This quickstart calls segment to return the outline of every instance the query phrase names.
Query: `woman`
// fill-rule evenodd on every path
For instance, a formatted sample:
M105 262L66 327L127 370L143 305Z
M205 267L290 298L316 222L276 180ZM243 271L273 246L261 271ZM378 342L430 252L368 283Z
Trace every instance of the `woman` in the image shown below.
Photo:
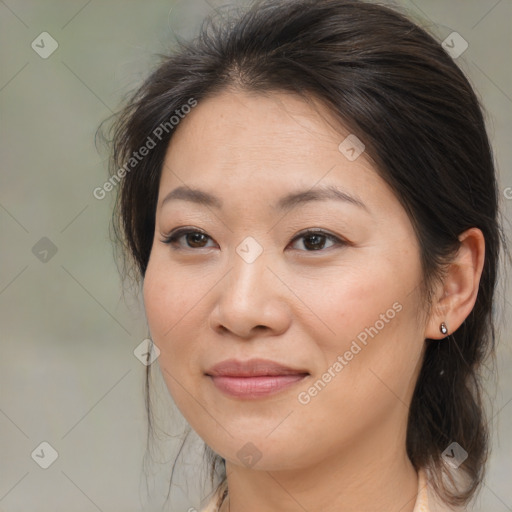
M412 511L458 510L467 506L482 481L488 447L486 419L482 408L479 369L494 345L493 302L500 245L495 168L479 102L467 79L437 40L399 13L380 5L351 0L260 1L245 13L205 24L200 37L181 46L160 64L120 113L113 136L112 170L120 184L114 223L125 254L143 283L144 300L151 337L159 352L159 365L172 398L192 428L200 435L221 477L204 511Z

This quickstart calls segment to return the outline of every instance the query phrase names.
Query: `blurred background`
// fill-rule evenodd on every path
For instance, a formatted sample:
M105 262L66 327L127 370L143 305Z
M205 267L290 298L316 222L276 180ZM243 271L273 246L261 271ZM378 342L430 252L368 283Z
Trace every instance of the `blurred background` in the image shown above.
M0 0L0 227L0 512L186 511L199 507L212 488L202 484L206 477L200 440L192 433L177 466L170 500L166 502L171 467L185 427L156 372L155 390L161 431L151 464L144 464L146 441L146 412L144 407L145 341L149 335L138 295L123 291L109 236L109 224L115 191L98 200L92 192L107 181L106 154L96 149L93 135L101 122L117 110L123 97L137 86L157 61L157 54L172 50L176 35L189 38L196 33L204 16L227 2L212 0ZM388 4L407 14L442 41L455 30L469 45L456 59L481 98L494 148L504 216L512 218L512 70L509 53L512 46L512 0L402 0ZM487 384L492 405L493 450L485 483L473 509L477 512L503 512L512 510L512 361L510 289L503 276L498 292L500 331L497 355L499 380ZM511 224L505 224L509 238Z

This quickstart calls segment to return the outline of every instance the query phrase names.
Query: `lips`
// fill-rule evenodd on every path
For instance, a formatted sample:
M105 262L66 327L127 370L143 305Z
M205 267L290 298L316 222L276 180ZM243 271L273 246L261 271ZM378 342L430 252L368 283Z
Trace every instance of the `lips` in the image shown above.
M244 362L231 359L217 364L204 373L210 377L213 383L221 392L234 397L249 399L260 398L275 394L289 387L305 378L310 373L304 368L293 368L267 359L254 359Z

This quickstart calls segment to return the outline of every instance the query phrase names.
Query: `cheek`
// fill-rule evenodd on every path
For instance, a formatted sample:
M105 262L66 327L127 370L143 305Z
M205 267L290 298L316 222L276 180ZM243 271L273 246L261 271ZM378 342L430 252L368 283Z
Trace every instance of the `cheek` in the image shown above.
M190 319L194 314L194 308L200 301L201 288L200 283L194 282L193 276L186 276L182 269L175 271L163 255L157 254L149 261L146 272L143 289L145 311L152 336L155 342L161 343L164 350L168 340L171 341L176 338L175 333L183 331Z
M314 339L326 349L337 351L345 349L346 343L358 337L363 342L368 335L367 329L376 325L378 331L390 330L387 326L397 323L396 319L404 316L402 312L397 312L397 309L403 309L403 302L410 299L406 294L416 277L412 271L410 276L403 272L400 279L396 278L397 274L393 268L378 267L374 264L361 262L360 266L349 271L340 270L328 278L322 280L321 286L309 287L304 292L308 305L315 314L315 319L310 323L311 333L310 339ZM323 331L328 336L318 336Z
M182 283L176 280L178 276L154 259L149 261L144 281L143 291L145 311L152 340L160 351L158 362L162 375L173 401L184 416L191 420L195 414L190 410L193 403L185 390L192 393L194 389L193 374L198 371L197 366L194 362L196 358L191 355L193 344L187 342L187 312L190 308L184 295Z
M341 402L357 404L361 401L378 401L396 395L404 398L415 369L423 344L417 317L421 301L416 285L421 279L420 266L410 265L411 259L407 265L400 266L400 262L383 262L380 266L364 261L360 267L352 267L350 273L341 272L324 282L322 287L308 290L308 304L319 316L307 326L310 341L314 339L316 347L311 346L311 351L321 349L321 363L317 368L319 376L329 389L320 393L324 396L318 402L330 402L329 408L339 406L339 399L345 397ZM319 336L321 331L328 335Z
M169 308L173 301L172 292L174 288L169 281L169 277L162 273L158 264L150 262L148 265L144 281L143 291L144 301L144 305L149 327L153 340L161 350L162 339L166 331L172 327L172 317L174 309Z
M208 318L205 310L206 304L206 295L211 286L206 284L200 273L188 273L182 269L173 269L165 255L155 254L148 264L144 281L143 292L146 316L152 340L160 351L158 362L170 393L180 409L186 405L186 397L182 397L184 390L194 393L202 374L200 363L201 359L201 344L197 342L202 325Z
M156 259L149 261L144 281L143 291L145 312L152 340L160 351L159 363L163 370L174 373L180 368L185 369L190 358L186 356L186 351L194 345L187 343L186 333L190 331L190 322L193 299L184 289L184 283L179 280L180 274L170 271L167 265L161 263ZM192 284L189 289L195 289Z

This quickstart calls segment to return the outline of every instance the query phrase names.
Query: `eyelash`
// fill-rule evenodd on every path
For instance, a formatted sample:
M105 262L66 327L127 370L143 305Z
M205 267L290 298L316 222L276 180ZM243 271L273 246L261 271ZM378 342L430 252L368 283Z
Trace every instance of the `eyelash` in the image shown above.
M291 240L292 243L299 239L314 235L319 235L324 237L338 246L345 246L350 244L347 241L343 240L336 236L322 230L316 229L309 229L300 233ZM207 234L200 230L188 228L179 228L162 239L161 242L170 245L174 245L182 236L190 234L202 234L211 239ZM317 249L319 250L300 251L303 252L319 252L327 250L325 249ZM196 248L188 247L187 250L204 249L209 247L202 247ZM178 247L171 247L175 250L181 250L184 248Z

